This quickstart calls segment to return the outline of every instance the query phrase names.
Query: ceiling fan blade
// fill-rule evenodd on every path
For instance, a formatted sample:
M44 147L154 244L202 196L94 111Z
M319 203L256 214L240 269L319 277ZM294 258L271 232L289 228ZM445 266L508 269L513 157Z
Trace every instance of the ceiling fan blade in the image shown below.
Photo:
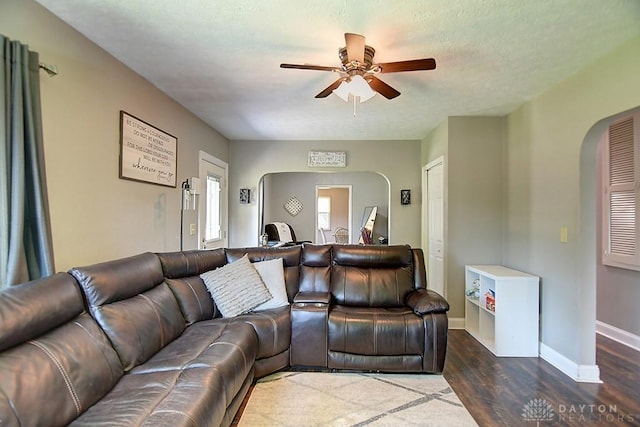
M314 97L316 98L324 98L328 96L343 82L344 78L340 78L334 82L329 86L326 88L321 92Z
M336 67L322 66L310 65L288 64L284 63L279 65L281 68L296 69L314 70L325 71L336 71L337 69Z
M432 70L436 68L436 63L435 59L431 58L420 59L403 61L385 63L377 64L380 68L380 73L388 73L409 71L428 70Z
M392 99L400 95L401 93L381 80L374 76L370 75L370 76L365 77L365 79L373 90L379 93L383 96L388 99Z
M356 61L362 64L364 63L365 43L365 37L361 35L350 33L345 33L345 37L347 53L347 57L349 62Z

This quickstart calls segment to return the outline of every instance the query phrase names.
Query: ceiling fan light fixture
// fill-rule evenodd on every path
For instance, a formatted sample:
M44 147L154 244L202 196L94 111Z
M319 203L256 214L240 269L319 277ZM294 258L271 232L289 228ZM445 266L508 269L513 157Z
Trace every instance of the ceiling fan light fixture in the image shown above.
M334 89L332 92L346 102L350 102L350 97L354 98L358 97L360 102L365 102L375 96L377 92L374 91L364 79L361 75L354 75L349 80L345 80L340 84L338 88Z

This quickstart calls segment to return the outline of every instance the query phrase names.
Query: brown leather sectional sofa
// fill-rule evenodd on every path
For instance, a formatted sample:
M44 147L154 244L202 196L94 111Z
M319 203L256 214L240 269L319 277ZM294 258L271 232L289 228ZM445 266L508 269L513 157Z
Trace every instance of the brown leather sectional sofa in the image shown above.
M245 248L153 254L149 253L84 267L8 289L0 294L0 426L118 425L123 426L229 426L254 380L276 371L291 368L430 373L442 373L446 351L448 303L439 295L427 289L422 250L403 246L306 245L276 248ZM238 259L246 253L252 262L283 258L289 306L222 319L199 275Z

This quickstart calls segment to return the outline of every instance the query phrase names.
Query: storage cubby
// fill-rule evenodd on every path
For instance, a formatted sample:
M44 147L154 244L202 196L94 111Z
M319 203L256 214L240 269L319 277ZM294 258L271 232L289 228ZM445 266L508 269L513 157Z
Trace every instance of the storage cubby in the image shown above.
M465 329L475 338L497 356L538 356L539 290L539 277L497 265L466 265L465 270L465 287L467 291L465 302ZM478 297L468 291L474 289L474 283L479 283ZM487 305L487 294L494 296L494 304Z

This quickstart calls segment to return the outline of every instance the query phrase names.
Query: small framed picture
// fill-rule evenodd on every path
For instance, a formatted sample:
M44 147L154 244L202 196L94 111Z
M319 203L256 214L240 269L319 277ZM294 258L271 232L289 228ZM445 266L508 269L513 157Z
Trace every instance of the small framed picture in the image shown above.
M240 191L240 199L239 197L240 204L249 204L250 202L251 192L249 188L241 188Z
M411 203L411 190L409 189L402 189L401 192L401 205L410 205Z

